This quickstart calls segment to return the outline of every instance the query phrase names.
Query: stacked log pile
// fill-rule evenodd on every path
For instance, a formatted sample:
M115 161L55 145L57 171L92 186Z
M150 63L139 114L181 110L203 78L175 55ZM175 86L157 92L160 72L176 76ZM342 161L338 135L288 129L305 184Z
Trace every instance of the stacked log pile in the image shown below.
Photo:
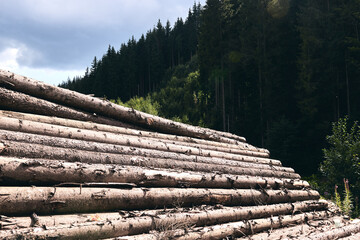
M289 225L328 217L327 203L319 199L319 193L311 189L292 168L282 166L279 160L271 159L267 150L249 145L244 138L231 134L175 122L127 108L96 98L56 87L5 71L0 69L0 239L42 239L47 238L86 239L116 238L123 239L220 239L229 236L241 237L269 229L281 228Z

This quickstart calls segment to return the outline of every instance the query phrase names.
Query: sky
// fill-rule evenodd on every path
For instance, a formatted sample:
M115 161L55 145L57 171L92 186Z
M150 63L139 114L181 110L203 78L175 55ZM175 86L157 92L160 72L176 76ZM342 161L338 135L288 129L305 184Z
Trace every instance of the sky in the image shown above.
M80 76L84 74L86 67L90 66L94 56L101 58L106 51L109 45L113 46L118 50L121 44L126 42L133 36L137 39L155 26L160 18L164 26L168 19L172 26L179 16L185 20L189 10L195 2L204 5L206 0L0 0L0 69L4 69L51 84L56 85L64 81L69 77Z

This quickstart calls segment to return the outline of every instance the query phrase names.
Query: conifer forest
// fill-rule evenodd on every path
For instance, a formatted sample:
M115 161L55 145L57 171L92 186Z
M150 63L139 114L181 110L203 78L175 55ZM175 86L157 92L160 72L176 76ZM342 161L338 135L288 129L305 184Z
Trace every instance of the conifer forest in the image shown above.
M319 171L319 167L324 158L322 149L327 148L326 136L331 133L332 123L346 116L351 121L360 120L360 0L207 0L204 6L197 3L190 7L186 19L178 18L175 23L159 21L138 39L132 37L125 43L110 43L107 52L100 58L95 57L83 75L63 82L60 86L66 88L108 99L164 117L187 123L229 132L245 137L250 144L269 149L273 158L280 159L284 166L292 167L299 173L305 176L309 176Z

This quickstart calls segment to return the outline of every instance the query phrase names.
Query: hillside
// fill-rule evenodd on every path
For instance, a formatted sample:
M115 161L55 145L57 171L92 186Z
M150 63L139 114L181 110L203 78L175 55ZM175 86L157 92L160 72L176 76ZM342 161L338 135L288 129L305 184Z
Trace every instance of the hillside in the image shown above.
M270 149L272 157L282 159L283 163L294 168L303 175L309 175L317 171L319 162L323 159L321 149L325 147L325 137L330 131L331 123L346 115L355 120L360 118L360 83L358 79L360 68L359 55L360 43L359 38L360 4L357 0L335 1L305 0L282 1L246 0L208 0L205 6L194 5L185 20L179 19L173 26L168 22L164 25L159 21L154 28L150 30L138 40L132 38L117 50L111 46L101 59L95 58L83 77L73 79L63 83L62 87L97 96L112 99L120 98L123 103L134 97L147 97L147 101L156 105L161 116L230 132L246 137L250 143Z

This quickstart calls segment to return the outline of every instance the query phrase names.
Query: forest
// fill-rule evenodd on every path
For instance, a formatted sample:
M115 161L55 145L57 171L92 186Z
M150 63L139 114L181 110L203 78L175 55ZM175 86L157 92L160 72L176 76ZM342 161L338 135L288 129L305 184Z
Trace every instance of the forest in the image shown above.
M305 177L318 173L320 164L324 158L323 149L329 146L325 136L330 135L333 123L346 116L351 122L360 119L360 40L359 36L360 20L360 0L208 0L204 6L196 3L190 8L186 19L179 18L173 25L159 21L145 34L138 39L132 37L118 49L111 45L101 59L94 57L90 67L85 70L84 76L72 78L64 82L59 86L99 97L103 97L165 117L192 124L230 132L245 137L250 144L269 149L273 158L280 159L284 166L290 166Z

